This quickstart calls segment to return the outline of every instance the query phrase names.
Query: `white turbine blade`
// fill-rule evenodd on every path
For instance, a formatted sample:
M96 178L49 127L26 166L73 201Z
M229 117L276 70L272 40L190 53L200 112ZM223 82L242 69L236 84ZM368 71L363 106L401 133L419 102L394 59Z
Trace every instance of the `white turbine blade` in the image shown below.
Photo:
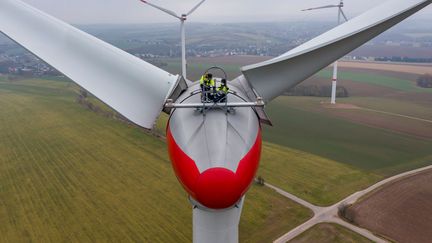
M255 90L265 101L269 101L284 93L288 89L298 84L327 66L350 52L423 8L432 3L432 0L391 0L345 23L278 57L265 62L260 63L243 67L242 70L243 74Z
M61 72L133 122L143 127L151 128L163 107L166 98L178 78L127 53L73 27L30 6L18 0L0 0L0 31L37 56Z
M345 21L348 21L348 19L342 9L341 7L340 9L340 14L344 17Z
M144 0L139 0L142 2L149 5L150 6L151 6L168 14L179 19L180 19L182 18L175 13L175 12L165 8L159 6Z
M206 0L203 0L201 1L193 8L186 14L188 16L198 9Z
M327 5L325 6L324 6L312 8L304 9L300 11L307 11L321 9L331 8L340 7L340 5Z

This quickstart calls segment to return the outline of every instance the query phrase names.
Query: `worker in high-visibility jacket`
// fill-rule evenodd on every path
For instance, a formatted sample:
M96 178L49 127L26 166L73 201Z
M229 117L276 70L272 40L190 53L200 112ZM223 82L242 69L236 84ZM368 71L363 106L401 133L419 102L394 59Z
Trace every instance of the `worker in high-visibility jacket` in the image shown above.
M201 98L203 102L208 102L212 100L215 94L216 88L215 79L214 81L213 76L211 73L207 73L201 77L200 82L200 86L202 91L202 95Z
M220 86L217 89L217 102L226 102L227 95L229 91L229 86L228 88L226 79L222 79L221 82Z

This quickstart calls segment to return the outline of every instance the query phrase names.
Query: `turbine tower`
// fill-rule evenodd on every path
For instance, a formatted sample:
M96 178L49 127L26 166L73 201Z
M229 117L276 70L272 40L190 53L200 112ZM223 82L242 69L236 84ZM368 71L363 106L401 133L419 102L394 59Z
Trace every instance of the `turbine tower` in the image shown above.
M187 72L186 51L185 30L185 22L187 19L187 17L200 7L206 0L202 0L188 12L189 13L179 15L175 13L175 12L159 6L144 0L140 0L141 2L153 7L170 15L180 20L181 24L181 46L182 66L182 75L186 80L187 78Z
M342 15L346 22L348 20L343 10L344 5L343 0L340 0L340 3L337 5L329 5L318 7L306 9L301 10L304 11L308 11L321 9L332 8L338 8L338 25L342 24L341 23L341 17ZM331 100L331 104L336 104L336 93L337 89L338 69L338 61L335 61L333 68L332 87Z

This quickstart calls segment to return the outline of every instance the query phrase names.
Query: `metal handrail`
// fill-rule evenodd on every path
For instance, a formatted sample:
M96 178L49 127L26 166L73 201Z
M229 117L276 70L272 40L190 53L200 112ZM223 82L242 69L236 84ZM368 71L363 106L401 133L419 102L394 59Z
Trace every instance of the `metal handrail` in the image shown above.
M211 109L217 107L222 107L226 109L228 108L243 107L264 107L265 104L262 98L258 97L255 102L247 102L243 98L239 96L234 92L230 91L226 94L225 102L220 102L216 101L196 103L182 103L187 99L191 97L199 94L208 93L213 93L213 91L202 91L200 88L199 90L195 90L191 92L189 96L184 99L179 103L174 103L173 100L168 99L165 104L165 108L175 109L180 108L194 108ZM235 96L240 98L246 102L244 102L228 102L228 94L236 95Z

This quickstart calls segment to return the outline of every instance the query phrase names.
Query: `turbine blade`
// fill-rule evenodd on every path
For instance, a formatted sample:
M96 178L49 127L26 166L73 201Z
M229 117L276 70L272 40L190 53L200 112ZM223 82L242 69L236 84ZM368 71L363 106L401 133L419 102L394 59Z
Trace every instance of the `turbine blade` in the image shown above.
M180 19L182 18L175 13L175 12L165 8L159 6L155 4L149 2L145 0L139 0L142 2L150 6L166 13L176 18Z
M269 101L281 95L290 88L293 87L363 44L432 3L432 0L392 0L372 9L361 15L345 23L278 57L265 62L260 63L243 67L242 72L244 76L254 89L265 101Z
M343 8L340 8L340 12L344 18L347 23L348 19L345 14L343 10L341 9Z
M340 7L340 5L327 5L325 6L317 7L300 10L303 11L308 11L321 9L332 8Z
M61 72L97 97L105 103L133 122L143 127L151 128L163 107L166 98L177 81L178 77L170 74L131 55L96 38L73 27L18 0L0 0L0 31L37 56Z
M188 16L198 9L206 0L203 0L201 1L193 8L187 13L187 17Z

